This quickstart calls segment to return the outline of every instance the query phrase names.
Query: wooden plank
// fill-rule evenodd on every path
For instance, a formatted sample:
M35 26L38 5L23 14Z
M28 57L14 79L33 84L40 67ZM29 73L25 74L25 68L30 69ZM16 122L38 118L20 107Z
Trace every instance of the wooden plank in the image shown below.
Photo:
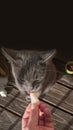
M73 99L73 93L71 89L67 88L64 86L57 83L49 90L49 92L41 98L42 100L48 102L46 103L50 103L58 107L63 109L64 110L65 110L70 113L73 114L73 101L72 103Z
M55 130L62 130L66 127L67 128L68 126L70 130L73 130L72 122L71 124L70 122L72 121L73 117L70 115L58 109L53 107L50 105L48 105L50 109L52 112L52 119L54 124ZM3 130L21 130L21 118L20 118L17 116L7 111L2 108L0 108L0 113L1 111L0 116L0 129ZM71 125L72 126L69 125L70 123Z
M73 95L72 93L70 97L70 94L72 90L68 88L67 88L64 86L57 83L48 91L50 92L45 93L47 94L39 99L42 99L43 101L47 101L45 102L50 103L58 107L63 109L72 114L73 114L73 105L72 101L73 99ZM25 95L23 96L17 92L19 91L15 89L14 88L11 94L8 94L10 95L6 98L4 98L0 97L0 104L5 107L14 112L20 115L22 115L24 110L28 104L28 103L25 99ZM68 97L69 95L70 99L69 101Z
M69 111L72 115L73 111L73 106L72 99L73 101L73 96L71 96L70 95L70 93L73 91L71 90L68 88L67 88L64 86L57 83L49 90L49 92L42 98L45 102L46 100L48 104L50 102L58 107L59 107L67 111L68 113ZM14 103L12 103L7 107L11 109L12 109L17 112L21 114L23 113L23 111L26 107L28 103L28 101L27 103L23 97L23 100L21 95L20 95L12 102ZM65 104L64 106L60 104L64 104L62 103L67 104L65 108ZM70 96L70 98L70 100L66 100L69 98L67 97ZM15 106L14 108L12 107ZM68 104L68 108L67 106Z
M55 60L53 61L56 67L57 73L57 80L58 82L63 84L71 88L73 88L73 75L70 75L66 73L65 68L65 64L57 60Z
M73 89L73 76L72 75L68 75L67 74L63 75L58 81L57 79L58 83L60 83L68 87Z
M71 111L73 115L73 91L69 91L69 93L66 99L62 102L60 106L66 110L68 110L70 113Z
M17 125L12 129L10 128L9 130L22 130L21 121L17 122Z
M24 96L19 93L19 91L14 88L13 87L13 91L8 95L9 96L5 98L1 97L0 98L0 105L6 108L7 108L20 116L21 115L22 115L24 110L28 104L25 100L25 94Z
M15 130L13 129L18 130L20 130L21 126L20 122L21 120L21 118L7 111L2 108L0 108L0 130Z
M12 92L6 97L1 97L0 95L0 104L3 104L3 106L7 106L6 107L10 105L11 102L12 104L12 102L18 95L18 91L17 90L13 88Z
M52 116L53 123L55 128L55 130L65 130L66 127L66 130L67 130L68 127L70 130L73 130L73 121L72 123L73 119L73 115L72 117L71 115L67 113L62 111L63 110L59 110L59 109L54 107L50 105L47 106L50 108Z
M71 121L73 121L73 117L70 115L60 110L56 109L54 113L53 114L53 118L55 129L56 130L69 130L67 129L73 130L73 127L71 126L73 122Z
M71 130L73 130L73 122L72 120ZM70 129L69 128L69 130L70 130Z
M19 94L18 95L12 102L12 103L7 107L20 115L22 115L28 104L28 103L25 99L25 95ZM13 90L16 91L17 91L18 94L20 92L17 90ZM10 95L11 95L11 94L10 93ZM14 108L14 106L15 106L15 107Z
M12 102L8 107L8 109L10 109L16 113L20 115L22 115L24 111L27 106L27 103L24 99L24 101L18 98Z

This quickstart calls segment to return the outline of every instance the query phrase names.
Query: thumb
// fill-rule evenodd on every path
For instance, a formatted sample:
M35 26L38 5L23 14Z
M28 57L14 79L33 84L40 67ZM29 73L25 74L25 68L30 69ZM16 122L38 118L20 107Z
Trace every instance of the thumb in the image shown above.
M39 106L35 104L32 104L31 109L30 115L28 123L30 125L34 125L34 126L38 125L39 112Z

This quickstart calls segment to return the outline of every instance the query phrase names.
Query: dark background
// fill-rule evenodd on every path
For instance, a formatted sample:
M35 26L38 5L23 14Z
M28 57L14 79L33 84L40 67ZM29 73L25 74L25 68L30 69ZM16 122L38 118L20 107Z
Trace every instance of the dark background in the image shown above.
M58 47L59 50L59 43L57 47L57 43L56 45L52 40L51 42L48 40L49 41L43 40L38 41L40 40L36 41L32 40L0 40L0 47L2 47L2 46L10 48L19 50L26 49L40 50L46 50L53 49Z
M10 48L19 50L26 49L44 50L54 49L54 48L64 52L72 52L73 50L73 42L71 41L67 38L66 39L66 40L60 37L62 39L56 38L58 39L48 40L50 39L46 40L39 40L41 41L37 40L39 41L29 40L0 40L0 47L2 47L2 46Z
M48 41L44 40L44 41L39 40L41 41L37 41L27 40L28 41L24 40L0 40L0 47L5 47L18 50L26 49L31 50L45 50L56 49L57 51L57 55L60 55L58 56L62 58L60 59L66 60L64 59L71 60L72 60L73 54L73 47L71 46L73 46L71 42L67 40L63 39L65 40L61 39L63 40L60 40L56 42L56 40L54 43L54 40L50 42L48 39Z

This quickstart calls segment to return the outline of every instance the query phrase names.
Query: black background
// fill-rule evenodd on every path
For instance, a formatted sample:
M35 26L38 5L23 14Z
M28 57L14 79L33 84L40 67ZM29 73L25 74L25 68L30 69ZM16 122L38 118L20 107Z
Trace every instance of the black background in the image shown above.
M64 39L60 37L61 38L56 39L58 40L54 39L50 41L48 40L50 39L46 40L39 40L41 41L37 40L39 41L33 40L0 40L0 48L3 47L5 47L17 50L27 49L32 50L43 50L56 49L58 52L59 53L63 55L69 55L69 56L73 55L73 45L72 41L69 41L71 40L67 38L65 39L64 37Z

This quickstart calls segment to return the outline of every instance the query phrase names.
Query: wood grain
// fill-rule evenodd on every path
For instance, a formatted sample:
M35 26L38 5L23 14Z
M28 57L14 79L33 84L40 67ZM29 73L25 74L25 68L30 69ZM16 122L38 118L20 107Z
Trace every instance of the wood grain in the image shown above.
M68 130L73 130L73 116L71 116L71 115L67 113L62 111L63 110L59 110L59 109L47 104L48 103L46 103L50 109L51 110L52 118L55 129L56 130L66 130L70 129ZM66 129L65 129L65 128L66 128Z
M7 111L2 108L0 108L0 111L2 111L0 114L0 129L3 130L21 130L21 121L23 119L15 115L14 114ZM63 130L65 127L66 129L69 128L71 130L73 130L73 126L69 124L72 124L72 122L71 122L73 118L72 116L58 109L55 109L54 113L53 110L55 108L50 105L47 106L50 108L50 109L52 113L52 118L55 129L56 130Z
M57 73L57 80L58 82L63 84L64 85L69 86L67 87L73 88L73 75L70 75L66 73L65 66L66 64L63 63L57 60L55 60L53 61L56 67Z
M47 101L45 102L50 103L58 107L63 109L64 110L65 110L70 113L73 114L73 101L72 103L73 97L73 92L71 92L72 90L68 88L67 88L64 86L57 83L54 85L53 86L46 95L40 98L41 99L44 101ZM28 103L25 99L25 95L23 96L20 94L19 94L18 90L14 89L13 90L11 94L8 94L10 95L6 98L4 98L0 97L0 104L12 111L13 111L21 115L22 115L24 110L28 104ZM68 97L69 95L69 99Z
M68 114L60 110L56 109L57 110L53 113L53 117L54 125L56 130L64 130L62 129L66 130L64 129L67 125L67 128L69 123L72 119L72 118L73 117ZM70 125L69 126L70 128Z
M73 91L68 91L70 92L67 97L61 104L60 106L64 108L66 109L64 110L69 110L67 111L72 112L73 115Z
M42 100L48 102L46 103L50 103L58 107L63 109L64 110L65 110L70 113L73 114L73 93L71 89L67 88L64 86L57 83L50 89L52 90L49 90L49 91L46 95L41 98Z
M65 130L65 126L66 128L66 130L70 129L71 130L73 130L73 125L72 127L73 123L72 125L73 117L73 116L72 116L69 114L65 112L63 112L63 111L56 108L50 105L47 106L50 108L52 116L53 123L55 128L55 130ZM47 103L46 102L46 104L47 104ZM67 128L68 128L69 129L67 129Z
M9 96L5 98L1 97L0 98L0 105L6 108L7 108L15 113L17 113L19 115L23 114L23 112L27 105L28 104L25 100L25 94L24 96L19 93L19 91L14 88L12 92L8 95Z
M1 108L0 109L1 113L0 114L0 130L14 130L14 128L17 128L15 130L20 130L21 126L20 124L18 128L17 126L18 124L21 120L19 117Z

